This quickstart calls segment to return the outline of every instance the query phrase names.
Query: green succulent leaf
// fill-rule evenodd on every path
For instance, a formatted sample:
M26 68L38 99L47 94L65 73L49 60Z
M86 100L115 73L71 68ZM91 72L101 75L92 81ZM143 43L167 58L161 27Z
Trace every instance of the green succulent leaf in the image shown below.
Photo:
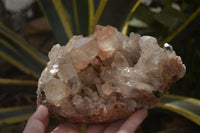
M149 24L149 25L155 21L155 18L153 16L156 14L152 12L148 9L148 8L143 5L139 5L138 7L132 15L130 19L131 22L133 18L134 19L137 19L143 22L144 23Z
M195 12L194 12L188 17L184 23L173 32L159 45L163 46L165 44L163 43L169 42L174 38L183 30L200 14L200 7L198 7Z
M10 93L10 94L22 92L31 93L35 93L36 91L37 85L37 81L29 80L22 80L12 79L8 79L0 78L0 92L2 93L6 92L4 93Z
M58 42L62 45L66 44L68 40L69 39L75 34L82 34L86 36L93 33L95 29L96 24L107 25L111 25L116 27L120 30L121 30L127 20L127 18L132 10L137 1L139 4L141 0L129 0L121 1L123 0L118 1L114 0L48 0L50 1L42 0L38 0L38 2L49 21L53 29L55 36L56 37Z
M29 63L27 58L22 53L20 53L13 48L15 47L9 47L9 43L5 40L1 39L0 42L0 56L5 59L12 64L18 68L22 71L28 74L30 74L37 78L38 76L39 78L39 74L41 71L40 66L33 65L31 61L31 63Z
M12 124L25 121L28 119L35 110L35 108L31 106L19 106L17 107L12 107L4 108L0 108L0 124Z
M132 9L136 3L138 1L134 0L122 0L124 1L120 0L116 1L117 0L108 0L108 1L105 6L101 16L98 22L98 24L104 25L108 25L108 24L113 26L119 29L120 31L124 25L126 19ZM114 3L116 4L113 4Z
M47 0L49 1L43 0L37 0L40 6L40 7L49 21L50 24L53 29L55 36L59 43L63 45L67 42L68 38L69 38L72 36L71 32L72 34L71 28L68 29L68 35L67 32L64 30L66 30L63 25L59 15L58 12L57 12L52 0ZM69 27L70 27L69 22L69 18L67 18L68 23L67 21L65 24L66 25ZM63 5L62 8L63 10Z
M155 14L154 16L155 20L164 25L165 26L170 27L168 28L172 29L178 24L181 22L185 21L186 17L182 14L182 12L176 10L171 7L167 7L163 9L159 14Z
M36 78L38 78L47 61L47 57L45 56L35 49L29 44L24 40L6 27L2 24L0 24L0 56L10 63L17 67L18 68L23 72L30 74Z
M93 11L90 9L89 8L89 0L77 0L77 15L78 17L76 18L79 18L80 31L79 34L84 34L82 35L86 36L88 35L89 25L89 15L93 15L89 13ZM93 8L93 5L90 5L90 7L92 6Z
M128 23L129 26L141 28L147 28L148 26L148 24L136 18L132 18Z
M21 37L19 36L8 28L1 23L0 24L0 33L1 37L2 37L6 38L15 43L15 45L19 45L17 46L24 50L36 60L41 63L41 64L46 65L46 63L48 60L47 56L43 54L30 45L30 44Z
M165 95L161 100L159 104L156 106L159 108L165 109L176 113L190 120L200 126L200 100L194 99L195 98L186 97L175 95Z
M59 0L47 0L49 1L43 0L37 0L41 8L42 10L43 8L43 12L49 21L50 24L54 32L54 34L57 40L61 45L65 45L69 39L74 35L72 34L76 34L75 30L76 32L77 30L77 34L80 30L79 21L77 7L77 1L69 0L65 1ZM87 19L86 17L85 19Z

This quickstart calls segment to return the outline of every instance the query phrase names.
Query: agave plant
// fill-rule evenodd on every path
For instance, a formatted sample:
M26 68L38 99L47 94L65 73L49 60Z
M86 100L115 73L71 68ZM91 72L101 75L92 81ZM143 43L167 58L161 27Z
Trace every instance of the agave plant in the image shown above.
M94 32L96 24L107 25L113 25L125 34L127 34L134 30L141 34L147 34L156 36L162 46L164 42L169 42L185 29L200 13L200 6L192 13L188 16L184 15L184 13L180 11L176 11L172 8L168 6L173 3L166 2L162 11L158 13L151 11L145 6L140 4L141 0L89 0L36 0L39 6L48 20L53 30L56 41L64 46L73 35L82 34L86 36ZM37 81L43 69L48 61L48 57L39 50L30 45L25 39L19 36L0 22L0 57L4 59L8 62L13 65L26 74L32 76L33 80L24 80L14 79L0 78L0 93L5 92L14 93L18 92L35 93L37 86ZM157 107L169 110L177 113L191 120L200 126L200 101L190 98L171 95L166 95L160 102ZM34 110L34 106L20 106L18 107L0 108L0 123L14 123L26 120Z

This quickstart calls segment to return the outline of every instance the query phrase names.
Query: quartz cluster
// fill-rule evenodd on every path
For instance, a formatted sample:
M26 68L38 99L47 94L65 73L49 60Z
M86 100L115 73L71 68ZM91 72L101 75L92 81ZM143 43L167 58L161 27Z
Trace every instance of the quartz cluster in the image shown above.
M59 119L74 122L99 123L108 122L123 118L128 116L136 110L142 108L152 108L160 99L163 94L173 82L183 77L185 73L185 66L182 62L180 57L176 55L171 46L166 43L163 49L161 48L154 37L148 36L141 36L138 34L130 33L129 37L121 33L115 28L111 26L103 26L97 25L94 34L87 37L79 36L73 36L65 46L61 46L58 44L54 45L49 54L49 61L46 68L43 71L39 80L38 88L37 92L38 96L38 104L42 104L48 107L51 115Z

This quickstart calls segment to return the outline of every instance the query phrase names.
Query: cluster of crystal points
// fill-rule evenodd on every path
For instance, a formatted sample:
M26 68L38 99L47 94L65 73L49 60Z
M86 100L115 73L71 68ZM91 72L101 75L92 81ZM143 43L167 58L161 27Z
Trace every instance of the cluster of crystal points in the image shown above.
M182 63L181 58L177 56L170 45L165 44L164 48L159 47L155 38L148 36L141 36L137 34L131 33L129 37L117 31L114 27L108 26L104 27L98 25L94 34L87 37L77 36L73 36L65 46L61 46L58 44L53 47L49 53L50 60L47 66L44 70L39 80L38 89L37 93L38 93L40 99L43 92L43 100L40 104L48 105L45 103L47 103L60 108L57 112L60 116L65 117L72 115L86 116L91 116L99 113L99 109L103 109L105 115L107 111L112 110L115 105L120 103L124 105L126 111L133 112L140 107L150 108L158 102L161 96L169 87L171 83L183 77L185 72L185 67Z

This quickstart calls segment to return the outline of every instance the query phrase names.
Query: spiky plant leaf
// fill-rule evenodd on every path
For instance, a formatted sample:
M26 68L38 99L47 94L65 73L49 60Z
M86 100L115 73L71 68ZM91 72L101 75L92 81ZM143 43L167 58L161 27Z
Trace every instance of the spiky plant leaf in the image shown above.
M164 45L164 43L169 42L175 37L184 29L200 14L200 7L198 7L195 12L194 12L189 16L191 17L187 17L189 18L176 30L167 37L161 44L162 47Z
M21 122L27 120L35 110L35 108L31 106L19 106L17 107L12 107L4 108L0 108L0 124L11 124Z
M48 19L53 29L53 30L58 42L62 45L66 44L67 40L71 38L73 34L82 34L86 36L94 32L96 24L106 25L110 25L114 26L120 30L122 29L126 20L136 3L136 2L140 3L140 0L121 0L117 1L113 0L69 0L49 0L48 2L45 0L38 0L38 2L43 10L44 13Z
M181 22L184 22L186 18L186 16L184 16L181 12L176 10L177 9L173 9L172 7L167 7L163 9L159 14L155 14L154 16L155 20L164 25L165 26L170 27L168 28L172 29L178 24Z
M200 126L200 100L195 99L193 98L180 96L174 95L165 95L161 100L159 104L157 106L158 108L162 108L176 113L190 120Z
M38 78L47 61L47 57L35 49L23 39L17 35L9 29L2 24L0 22L0 56L10 63L18 68L23 72L30 74L36 78Z
M37 88L37 81L29 80L18 80L10 79L0 78L0 92L2 93L6 92L5 93L15 94L20 92L29 93L35 93Z

